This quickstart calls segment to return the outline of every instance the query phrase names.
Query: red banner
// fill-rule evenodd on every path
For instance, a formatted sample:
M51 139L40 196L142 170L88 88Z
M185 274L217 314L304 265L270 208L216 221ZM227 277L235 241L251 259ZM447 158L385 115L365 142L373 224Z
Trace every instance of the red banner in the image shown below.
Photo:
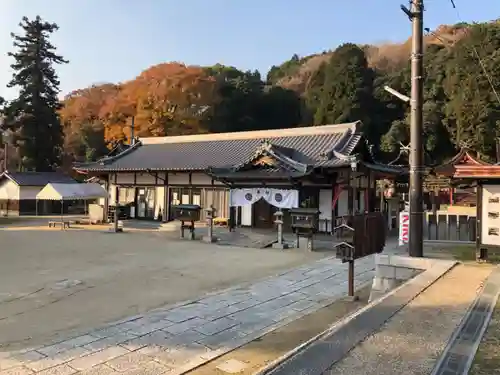
M336 185L334 191L332 202L332 210L334 210L337 202L339 198L342 191L343 191L344 185Z

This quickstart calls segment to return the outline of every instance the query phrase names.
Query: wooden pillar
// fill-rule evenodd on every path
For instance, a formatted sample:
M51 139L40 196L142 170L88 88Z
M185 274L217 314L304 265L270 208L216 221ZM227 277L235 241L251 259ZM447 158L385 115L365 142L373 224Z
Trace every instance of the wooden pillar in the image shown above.
M164 185L164 201L163 218L162 216L163 222L167 222L169 221L170 211L170 193L168 185L168 172L165 172Z
M105 189L107 193L107 194L104 200L104 211L103 218L104 222L107 222L109 218L108 217L109 206L110 186L110 180L111 176L112 175L108 174L107 178L104 184L105 185Z
M439 194L439 190L438 188L434 188L433 190L432 205L432 210L434 215L437 215L438 205Z
M351 179L351 174L349 171L348 178L348 187L347 185L348 193L348 212L349 216L352 216L354 212L354 204L353 189L352 185L353 183Z
M487 249L483 249L481 245L482 233L482 211L483 209L482 205L483 187L481 183L477 180L476 197L476 261L483 261L487 259L488 253Z
M371 201L370 197L371 191L371 171L368 171L368 174L366 178L366 186L364 191L365 211L366 212L371 212L370 201Z
M454 204L454 188L452 187L450 187L449 192L449 204L452 205Z

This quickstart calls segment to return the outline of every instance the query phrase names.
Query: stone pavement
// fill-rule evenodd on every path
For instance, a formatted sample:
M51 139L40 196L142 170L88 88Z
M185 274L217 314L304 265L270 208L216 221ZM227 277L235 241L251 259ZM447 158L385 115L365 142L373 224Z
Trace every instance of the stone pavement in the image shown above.
M181 374L210 360L249 342L281 326L330 304L347 293L347 265L334 258L326 258L260 281L249 286L233 288L169 308L159 309L115 323L70 339L13 353L0 353L0 375L48 374L67 375L76 373L81 374ZM355 287L371 283L374 273L374 260L372 256L357 261L355 268Z

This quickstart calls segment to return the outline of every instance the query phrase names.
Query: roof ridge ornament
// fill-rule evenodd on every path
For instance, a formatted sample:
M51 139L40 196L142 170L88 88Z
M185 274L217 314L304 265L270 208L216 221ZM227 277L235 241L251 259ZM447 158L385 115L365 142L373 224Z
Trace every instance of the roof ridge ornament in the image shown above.
M357 161L357 154L351 155L347 155L338 151L334 150L331 151L332 155L333 156L341 160L350 161L350 162L355 161Z
M462 140L458 143L461 149L470 150L471 150L472 143L473 142L469 139L465 140Z
M255 156L259 156L263 153L261 152L269 151L273 148L273 144L268 140L267 139L263 139L260 144L255 151Z
M332 158L333 154L334 153L330 150L331 151L323 151L319 154L319 158L322 160L328 160Z

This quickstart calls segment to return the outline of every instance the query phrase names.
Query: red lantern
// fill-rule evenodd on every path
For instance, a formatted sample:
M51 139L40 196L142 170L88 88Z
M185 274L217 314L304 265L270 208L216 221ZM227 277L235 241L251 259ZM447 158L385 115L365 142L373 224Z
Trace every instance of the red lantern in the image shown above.
M393 197L393 196L395 192L395 188L393 187L389 187L384 190L384 195L386 198L390 198Z

